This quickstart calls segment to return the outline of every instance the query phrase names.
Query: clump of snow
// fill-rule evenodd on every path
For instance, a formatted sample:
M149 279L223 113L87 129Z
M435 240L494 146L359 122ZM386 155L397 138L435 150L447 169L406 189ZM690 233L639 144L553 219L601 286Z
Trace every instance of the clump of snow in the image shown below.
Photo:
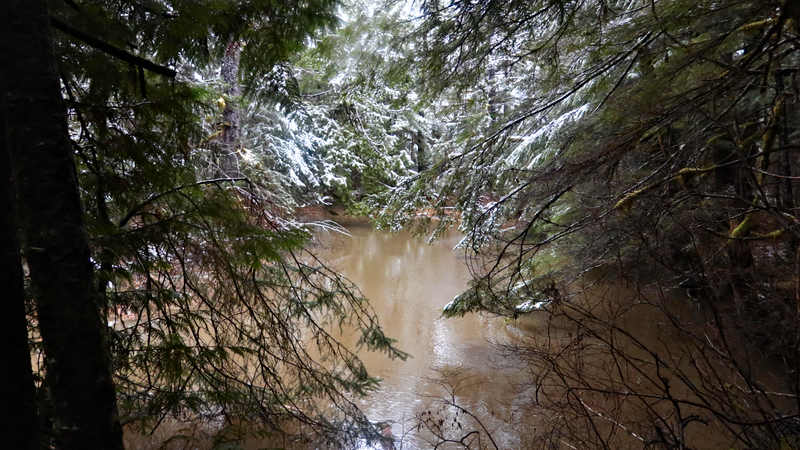
M529 300L520 304L515 307L515 311L522 313L527 313L544 308L546 306L551 302L547 301L535 301Z

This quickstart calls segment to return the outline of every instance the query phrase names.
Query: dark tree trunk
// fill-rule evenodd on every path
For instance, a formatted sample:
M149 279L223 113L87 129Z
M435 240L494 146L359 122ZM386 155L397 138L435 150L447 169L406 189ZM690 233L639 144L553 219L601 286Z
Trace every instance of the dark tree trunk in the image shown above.
M238 106L229 100L240 95L241 91L238 82L238 75L241 52L241 45L237 42L229 43L224 56L221 69L221 77L226 86L224 92L229 99L223 111L223 133L221 137L222 151L219 162L221 175L225 177L237 178L242 176L239 167L240 127L240 112Z
M36 405L35 389L31 363L31 356L28 344L23 275L18 234L11 181L10 159L6 142L6 129L4 120L0 114L0 293L0 375L0 404L7 413L4 420L0 421L0 435L6 448L26 450L39 450L40 441Z
M415 151L416 157L417 171L420 173L427 169L426 158L427 158L425 144L426 146L425 137L421 131L412 132L412 137L413 147Z
M117 409L104 323L100 315L93 277L93 270L80 200L71 144L68 137L65 108L62 102L45 2L41 0L8 0L3 7L4 20L0 32L0 53L3 57L0 91L0 107L7 126L7 143L11 158L12 179L16 188L19 216L41 337L51 384L51 392L56 443L60 450L123 450L122 435Z

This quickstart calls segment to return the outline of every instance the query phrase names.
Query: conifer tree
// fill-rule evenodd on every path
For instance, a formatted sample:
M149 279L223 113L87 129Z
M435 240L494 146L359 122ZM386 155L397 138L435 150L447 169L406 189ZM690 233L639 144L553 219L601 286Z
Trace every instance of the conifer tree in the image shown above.
M390 45L404 25L398 18L402 12L395 8L376 10L359 2L350 2L342 7L346 20L336 31L316 38L311 47L273 70L273 80L283 78L288 81L281 86L274 101L249 104L242 112L242 145L258 167L273 169L284 186L305 204L338 201L356 211L361 200L394 185L405 176L417 171L429 157L423 149L432 139L432 122L425 118L424 106L419 104L414 77L402 67L404 56L413 52L413 45L407 44L400 50Z
M797 7L795 2L568 1L424 3L416 37L430 48L420 63L430 90L450 112L452 126L437 144L448 158L423 175L407 179L388 200L382 223L395 228L415 222L419 208L432 207L448 226L458 214L475 276L470 289L445 309L445 316L483 310L512 318L534 313L547 317L549 337L513 343L508 354L531 374L528 388L537 393L528 403L532 446L549 449L563 444L583 448L703 448L702 436L714 435L728 448L796 448L798 311L797 146ZM667 345L635 329L630 310L652 310L650 317ZM758 369L764 360L778 363L779 388L768 387ZM630 287L628 297L592 294L607 284ZM691 313L674 300L680 291L690 296ZM778 399L792 398L791 406Z
M97 301L88 243L64 108L61 100L45 2L12 2L5 4L9 20L0 35L0 49L8 60L0 73L0 118L3 123L2 163L4 216L4 260L10 294L7 300L9 329L3 333L17 333L5 350L14 354L3 362L18 369L5 387L18 389L20 402L10 403L8 407L18 407L19 429L11 432L11 442L21 448L34 448L38 442L30 372L23 377L27 364L20 365L19 354L27 345L19 264L16 225L18 221L24 239L25 259L36 304L38 329L51 381L48 388L53 413L56 445L63 450L84 448L123 449L122 429L119 421L105 328ZM30 433L27 439L20 438L17 432ZM12 217L16 208L19 212L19 221Z
M0 250L0 285L5 293L0 304L0 359L3 363L0 370L0 402L9 409L17 412L0 425L0 434L6 437L9 447L29 450L38 450L40 446L34 381L30 359L31 352L29 348L26 318L26 306L17 222L15 213L14 192L11 182L11 162L6 140L5 119L0 116L0 208L3 212L0 222L0 235L2 239Z
M57 72L69 113L62 142L75 152L77 181L87 219L92 266L87 252L72 252L85 260L84 275L96 277L91 304L96 324L84 328L110 334L111 361L120 413L96 407L95 427L122 422L147 434L166 421L188 420L217 427L217 443L240 441L249 433L273 433L343 444L365 435L374 437L375 430L353 401L376 385L352 349L337 342L341 332L356 333L358 347L386 353L390 357L405 357L383 333L366 299L345 279L326 267L304 248L310 233L291 219L290 202L275 195L270 177L242 160L236 171L212 172L213 140L200 117L214 115L220 94L201 74L213 73L232 42L241 44L238 78L244 95L272 98L274 68L303 47L313 34L336 23L333 1L278 4L266 0L206 4L193 1L157 2L109 2L99 1L51 2L49 13L53 27ZM48 346L45 330L47 310L39 306L36 313L48 366L38 369L56 385L63 381L55 365L66 361ZM74 438L56 403L54 436L59 447ZM109 355L99 347L77 346L101 359ZM33 249L26 254L33 278L37 255ZM17 104L3 100L4 120ZM22 231L34 230L23 213ZM54 339L51 345L68 345L69 339ZM4 75L4 95L13 81ZM59 168L73 168L64 157ZM34 204L20 197L22 209ZM57 262L50 270L64 269Z

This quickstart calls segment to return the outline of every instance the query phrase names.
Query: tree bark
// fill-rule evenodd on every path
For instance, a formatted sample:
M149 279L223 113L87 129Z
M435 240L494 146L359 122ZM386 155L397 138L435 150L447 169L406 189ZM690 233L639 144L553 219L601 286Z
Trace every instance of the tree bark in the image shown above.
M417 171L419 173L421 173L427 169L426 158L427 158L425 144L426 146L425 137L421 131L412 131L412 143L413 151L416 157Z
M3 56L0 80L0 113L7 126L7 141L19 209L19 220L36 308L43 349L46 355L48 376L52 378L51 391L56 445L61 450L95 449L100 450L123 450L123 446L106 337L106 326L100 314L93 278L93 270L78 189L77 178L57 73L46 7L44 0L8 0L3 7L4 22L0 30L0 52Z
M228 99L223 112L223 133L221 137L222 153L220 157L220 175L229 178L238 178L242 176L239 166L239 158L238 153L240 145L240 112L238 106L230 100L240 95L241 91L238 81L238 75L241 52L241 45L237 42L230 42L227 47L223 60L221 70L221 77L225 87L224 92Z
M28 342L24 289L19 240L11 182L10 160L6 143L6 129L4 120L0 115L0 290L4 293L0 298L0 404L9 413L0 423L0 435L8 448L27 450L39 450L40 438L37 415L35 389L31 363L31 355Z

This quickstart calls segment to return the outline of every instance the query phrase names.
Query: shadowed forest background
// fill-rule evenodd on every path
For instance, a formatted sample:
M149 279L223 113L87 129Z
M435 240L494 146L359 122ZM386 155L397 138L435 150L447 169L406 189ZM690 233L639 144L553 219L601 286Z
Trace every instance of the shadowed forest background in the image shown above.
M7 0L0 10L0 327L0 404L12 414L0 426L4 446L16 449L123 449L129 437L161 437L165 448L237 449L256 438L280 448L336 448L727 449L800 449L800 221L800 4L792 1L576 0L406 2L230 0ZM503 318L513 333L492 342L493 370L507 375L514 401L503 414L470 409L458 400L471 375L458 367L439 370L429 408L404 422L404 435L392 437L357 405L380 385L361 360L371 351L398 362L410 356L382 328L380 318L358 287L320 257L320 235L341 232L345 211L393 232L407 229L435 241L455 229L463 235L456 248L469 267L469 287L441 310L442 320L471 313Z

